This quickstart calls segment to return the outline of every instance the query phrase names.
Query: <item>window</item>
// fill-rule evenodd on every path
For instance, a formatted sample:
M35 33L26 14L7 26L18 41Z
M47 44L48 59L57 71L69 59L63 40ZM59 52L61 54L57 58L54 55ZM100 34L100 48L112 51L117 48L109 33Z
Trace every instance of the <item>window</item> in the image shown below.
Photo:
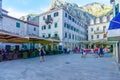
M43 20L45 20L45 16L43 16Z
M58 12L55 12L54 15L54 17L57 17L58 16Z
M69 39L71 39L71 34L69 34Z
M74 18L72 18L73 23L74 22Z
M55 32L54 37L58 37L58 34L56 33Z
M44 29L45 31L46 27L44 24Z
M93 28L91 28L91 31L93 31Z
M99 37L99 35L97 35L97 40Z
M51 36L51 34L48 34L48 38L52 37Z
M68 30L70 27L70 25L68 23L67 26Z
M91 39L93 39L93 35L91 35Z
M74 32L76 30L74 27Z
M77 36L75 34L75 40L77 40Z
M71 30L73 30L73 26L71 26Z
M69 15L68 19L71 20L71 16Z
M64 27L66 27L66 23L64 23Z
M76 20L73 21L76 23Z
M20 23L18 22L16 22L16 27L19 28L20 28Z
M57 27L57 23L56 22L54 26L55 26L56 29Z
M97 31L99 31L99 27L97 27Z
M51 25L48 25L48 29L51 29Z
M42 30L44 30L44 26L42 26Z
M103 30L105 33L106 26L103 26Z
M73 33L72 38L74 41L74 35Z
M34 31L36 31L36 28L34 28Z
M45 38L45 35L43 33L42 37Z
M67 17L67 13L65 13L65 17Z
M65 38L67 38L67 33L65 31Z
M47 15L47 19L49 20L53 19L51 17L51 15Z

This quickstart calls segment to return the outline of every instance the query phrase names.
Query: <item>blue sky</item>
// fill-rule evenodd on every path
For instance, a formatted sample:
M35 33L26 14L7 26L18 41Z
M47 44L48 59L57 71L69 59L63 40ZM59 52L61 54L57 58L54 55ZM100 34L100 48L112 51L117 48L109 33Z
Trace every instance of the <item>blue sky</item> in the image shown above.
M17 18L19 18L21 16L27 15L29 13L35 13L39 14L45 11L49 6L52 1L53 0L1 0L3 1L2 4L3 9L7 10L8 12L9 10L9 15L13 16ZM79 4L77 5L82 6L89 3L96 2L102 3L110 5L110 0L64 0L71 3L74 3L72 2Z

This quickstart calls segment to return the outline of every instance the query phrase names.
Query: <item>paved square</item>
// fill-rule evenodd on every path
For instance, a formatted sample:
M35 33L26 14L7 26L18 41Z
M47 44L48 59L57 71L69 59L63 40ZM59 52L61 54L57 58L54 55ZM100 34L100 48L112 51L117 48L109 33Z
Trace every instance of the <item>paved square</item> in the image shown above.
M81 55L79 54L62 54L60 55L46 56L46 61L42 63L41 64L38 57L36 58L23 59L17 60L8 61L0 62L0 80L120 80L120 73L118 70L117 64L116 64L114 59L111 57L96 58L92 55L88 54L86 58L81 58Z

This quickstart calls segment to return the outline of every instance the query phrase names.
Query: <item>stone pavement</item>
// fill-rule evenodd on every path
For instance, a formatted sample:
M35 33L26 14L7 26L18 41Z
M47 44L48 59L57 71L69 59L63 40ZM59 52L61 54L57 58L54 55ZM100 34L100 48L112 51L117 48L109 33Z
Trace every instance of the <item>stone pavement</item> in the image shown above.
M38 57L36 58L25 59L15 60L10 61L0 62L0 80L120 80L120 73L118 70L118 69L117 65L112 57L95 58L94 56L89 54L86 58L81 58L81 55L79 54L62 54L60 55L46 56L46 61L42 63L41 64Z

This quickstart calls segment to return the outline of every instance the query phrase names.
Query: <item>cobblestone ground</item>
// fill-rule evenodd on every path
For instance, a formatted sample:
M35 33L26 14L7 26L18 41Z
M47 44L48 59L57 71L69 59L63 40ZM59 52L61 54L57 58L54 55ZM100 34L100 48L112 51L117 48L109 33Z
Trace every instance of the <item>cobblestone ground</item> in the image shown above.
M118 69L117 64L116 64L114 59L111 57L96 58L92 55L90 54L85 58L81 58L81 55L79 54L62 54L60 55L46 56L46 61L42 63L41 64L38 57L36 58L25 59L15 60L10 61L0 62L0 80L120 80L120 71L118 71Z

